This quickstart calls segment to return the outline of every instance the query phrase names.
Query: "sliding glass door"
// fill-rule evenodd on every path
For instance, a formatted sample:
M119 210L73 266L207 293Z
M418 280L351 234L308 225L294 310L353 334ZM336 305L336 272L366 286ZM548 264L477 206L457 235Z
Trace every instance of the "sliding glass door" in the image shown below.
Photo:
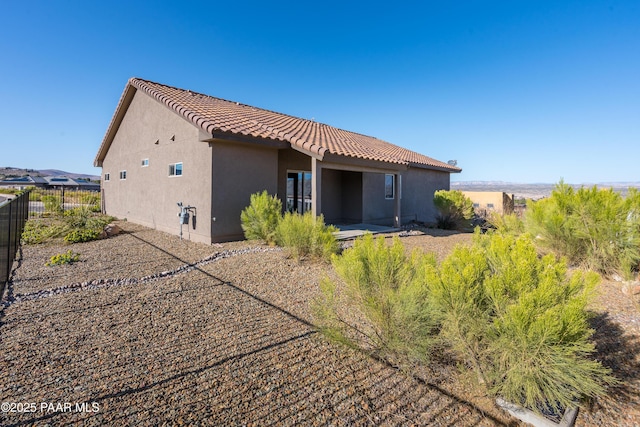
M311 172L307 171L288 171L287 176L287 186L286 209L290 212L294 212L303 213L312 209L311 198Z

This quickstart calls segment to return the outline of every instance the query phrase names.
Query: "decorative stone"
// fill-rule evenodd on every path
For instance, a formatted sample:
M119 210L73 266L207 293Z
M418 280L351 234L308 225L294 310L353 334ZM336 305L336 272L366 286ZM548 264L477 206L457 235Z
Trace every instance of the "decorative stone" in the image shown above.
M622 287L622 292L626 295L636 295L640 294L640 281L633 281L629 282L625 282Z
M121 228L117 225L113 223L112 223L105 225L104 231L107 235L109 237L116 235L121 233Z

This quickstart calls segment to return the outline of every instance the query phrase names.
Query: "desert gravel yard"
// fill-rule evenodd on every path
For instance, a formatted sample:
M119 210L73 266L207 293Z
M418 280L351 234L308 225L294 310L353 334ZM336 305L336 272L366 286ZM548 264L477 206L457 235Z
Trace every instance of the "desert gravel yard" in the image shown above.
M318 294L318 281L332 270L327 264L289 259L285 251L245 242L207 246L194 243L123 221L125 233L105 240L68 246L26 246L0 317L0 426L41 425L241 425L270 426L293 425L420 425L455 426L518 425L459 380L455 368L446 366L436 372L421 372L418 379L361 353L326 341L315 329L309 304ZM613 397L594 403L591 411L581 411L577 425L639 425L640 325L637 306L615 289L616 284L606 282L607 291L615 293L613 313L605 297L598 300L598 355L618 374L628 377ZM440 259L456 244L470 241L471 235L435 231L402 237L406 245L434 251ZM70 249L80 254L80 263L46 268L49 257Z

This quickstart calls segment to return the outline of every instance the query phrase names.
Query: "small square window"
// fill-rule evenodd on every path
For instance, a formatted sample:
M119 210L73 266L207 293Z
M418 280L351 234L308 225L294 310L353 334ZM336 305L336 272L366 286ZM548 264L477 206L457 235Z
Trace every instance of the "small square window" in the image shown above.
M120 172L120 180L126 180L127 175L127 171L125 170L121 171Z
M385 174L385 199L394 199L395 195L395 176L392 174Z
M179 163L169 164L169 176L182 176L183 166L182 162Z
M142 159L141 164L142 167L146 167L149 166L149 159Z
M487 206L487 208L492 209L494 208L494 204L492 203L488 203Z
M104 181L109 181L110 179L110 175L109 173L105 173L104 176Z
M473 208L479 208L480 206L480 204L478 203L473 203Z

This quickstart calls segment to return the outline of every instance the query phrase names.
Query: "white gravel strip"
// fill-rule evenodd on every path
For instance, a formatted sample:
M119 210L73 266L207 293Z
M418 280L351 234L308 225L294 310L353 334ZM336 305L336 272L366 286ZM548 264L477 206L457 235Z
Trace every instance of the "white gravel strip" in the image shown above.
M226 250L215 253L197 262L185 264L172 270L168 270L138 278L120 278L98 279L87 281L74 283L59 287L41 290L37 292L13 295L11 289L11 282L7 296L3 298L2 305L6 308L13 304L21 302L51 297L56 295L84 290L91 290L126 285L135 285L153 281L189 272L219 260L253 253L260 253L280 251L283 248L275 247L256 247L231 250Z

